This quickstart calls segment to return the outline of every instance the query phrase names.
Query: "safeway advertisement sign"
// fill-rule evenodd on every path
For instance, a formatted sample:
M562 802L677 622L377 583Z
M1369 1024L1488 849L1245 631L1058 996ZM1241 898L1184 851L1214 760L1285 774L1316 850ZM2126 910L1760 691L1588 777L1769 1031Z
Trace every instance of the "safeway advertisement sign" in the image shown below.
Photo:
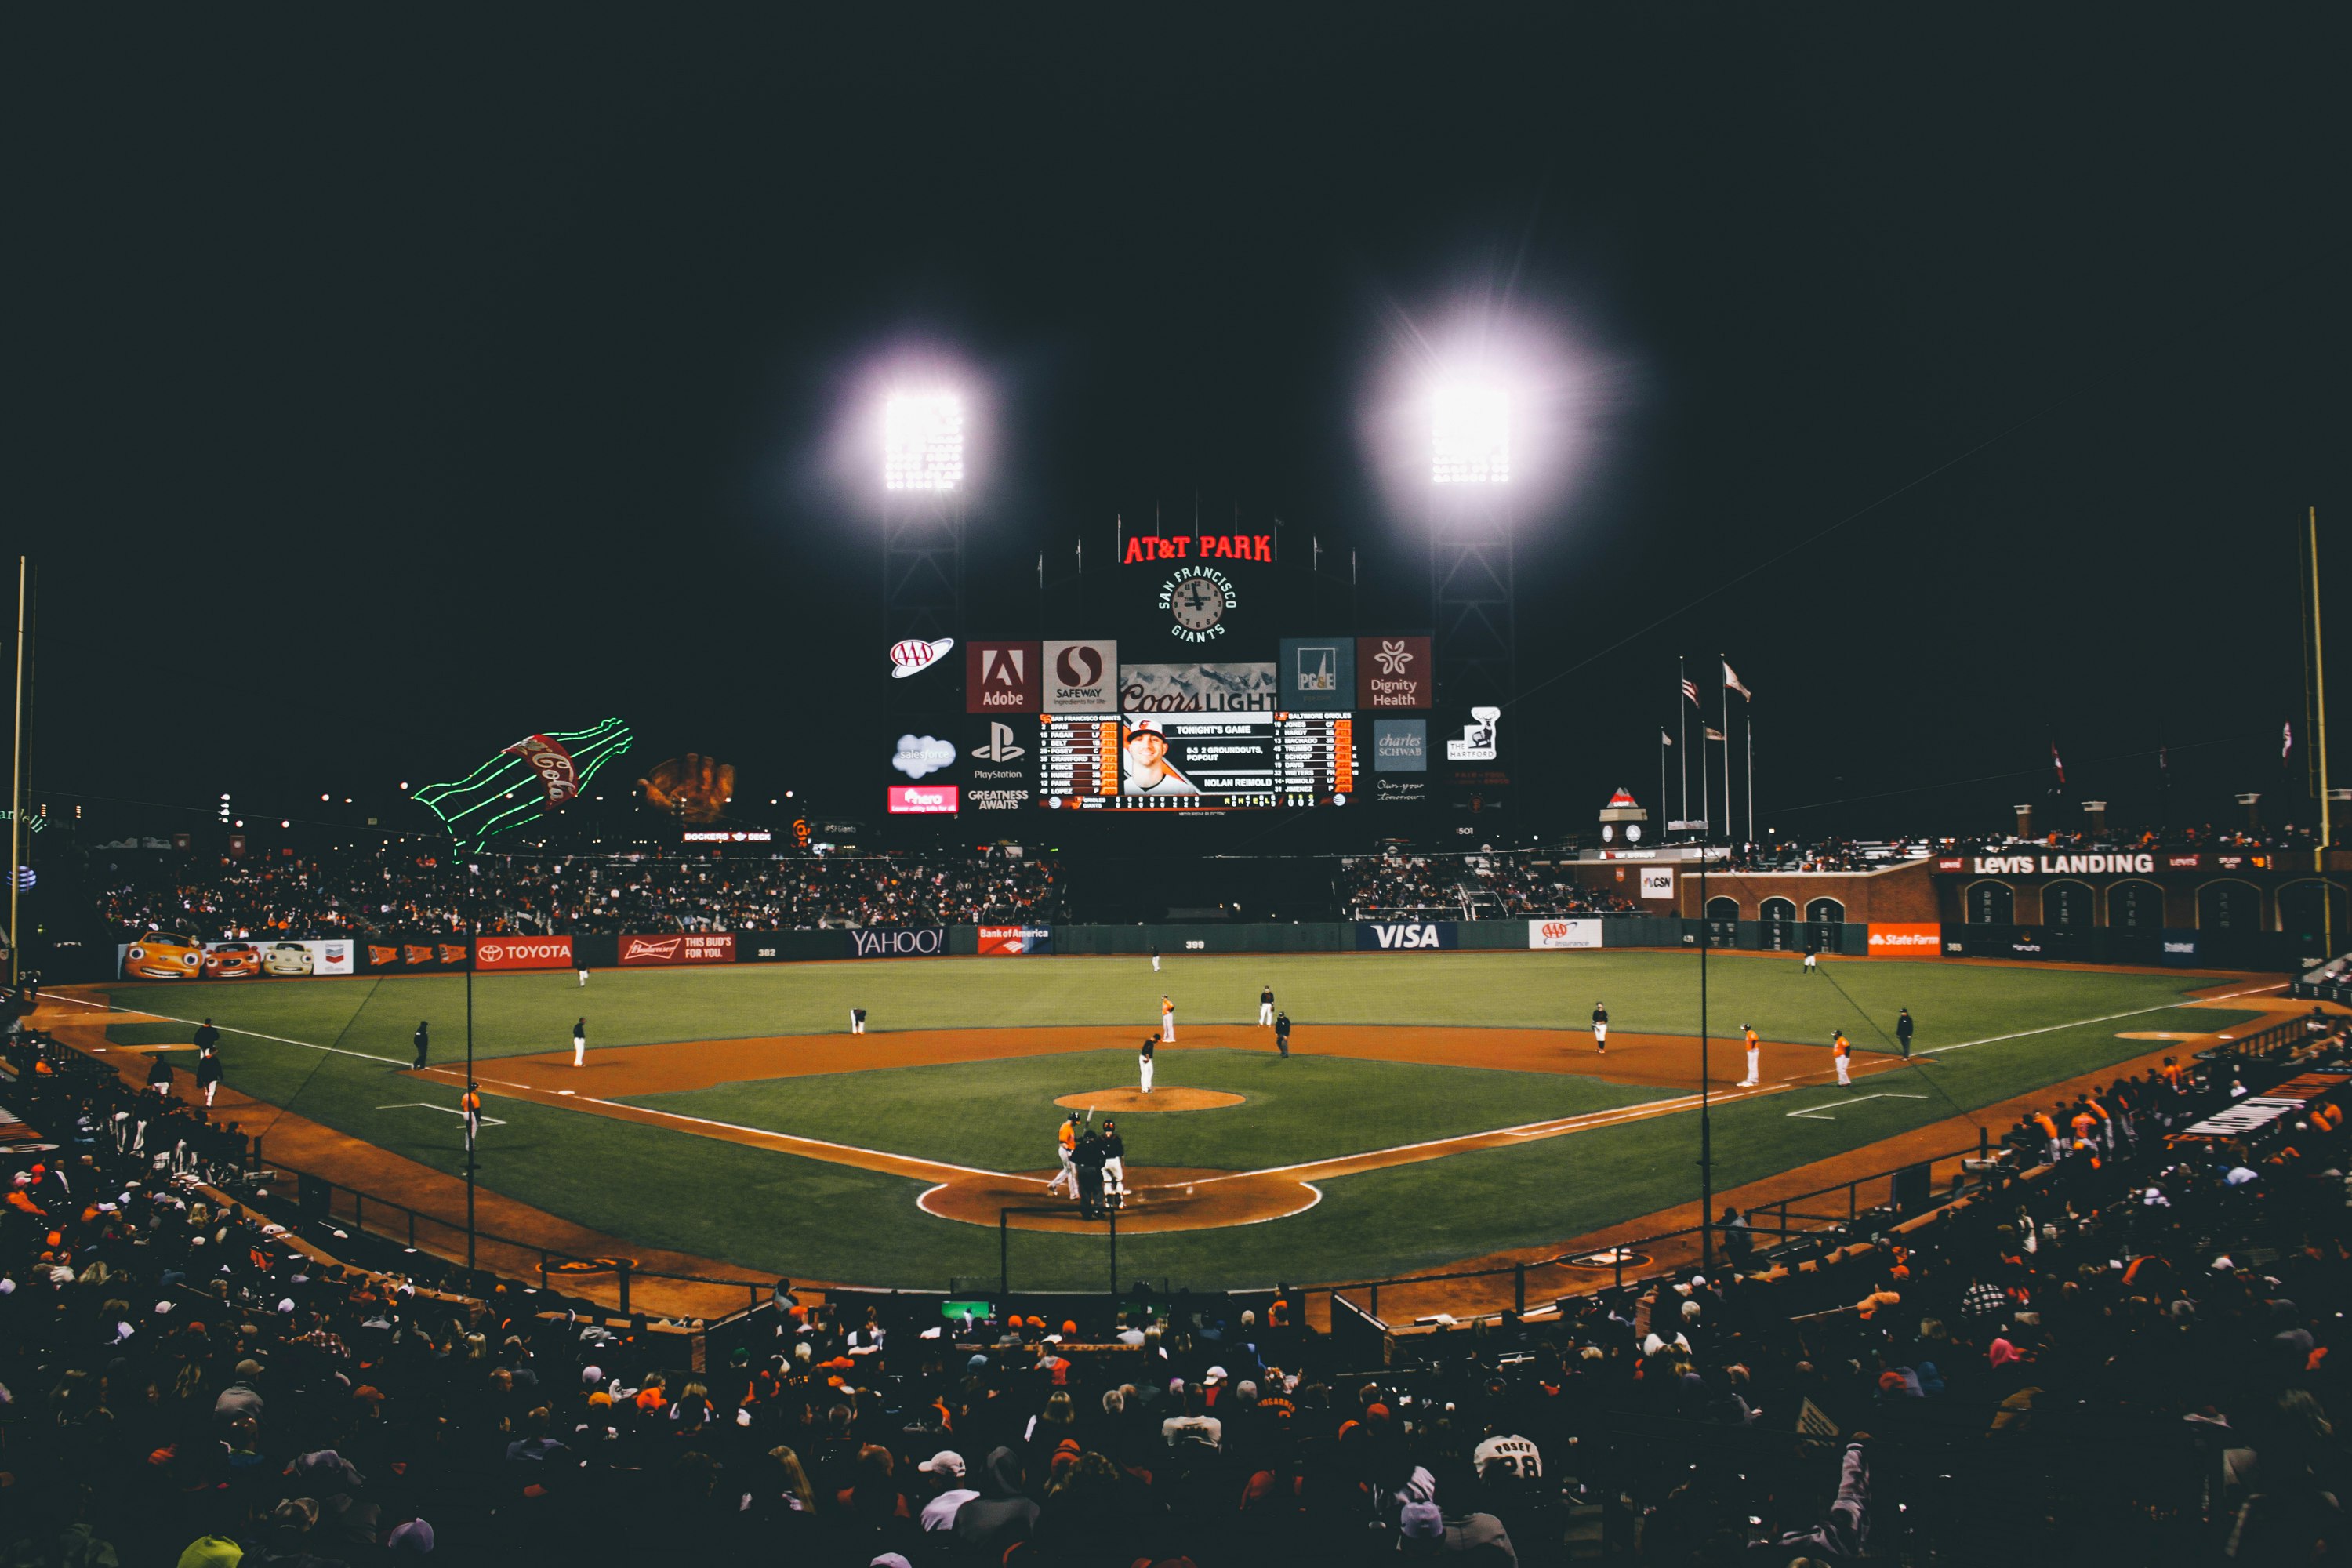
M1868 929L1868 952L1871 956L1930 958L1943 956L1941 925L1926 923L1886 924L1873 922Z
M477 967L483 970L514 970L557 969L572 967L573 961L572 939L570 935L555 936L477 938L476 943Z
M1530 949L1598 949L1602 946L1601 921L1596 919L1551 919L1528 921L1528 944Z
M730 932L698 932L656 935L625 935L620 939L619 962L624 966L734 963L735 959L735 934Z

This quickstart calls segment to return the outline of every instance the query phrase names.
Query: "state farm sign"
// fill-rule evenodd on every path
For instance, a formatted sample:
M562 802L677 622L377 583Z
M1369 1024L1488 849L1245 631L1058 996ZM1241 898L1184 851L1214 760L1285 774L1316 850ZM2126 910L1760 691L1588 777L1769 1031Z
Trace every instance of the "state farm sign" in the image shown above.
M618 961L624 966L733 963L735 959L735 934L730 932L696 932L656 935L624 935L620 940Z
M1867 951L1873 956L1940 957L1943 952L1941 928L1938 924L1917 923L1892 924L1873 922L1868 928Z
M573 963L572 937L565 936L477 938L476 942L476 967L486 970L568 969Z

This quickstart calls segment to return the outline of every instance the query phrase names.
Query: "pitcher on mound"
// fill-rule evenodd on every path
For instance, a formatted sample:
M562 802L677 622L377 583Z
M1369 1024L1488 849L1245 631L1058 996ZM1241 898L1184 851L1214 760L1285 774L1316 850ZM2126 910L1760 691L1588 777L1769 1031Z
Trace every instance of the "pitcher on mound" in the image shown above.
M1148 1096L1152 1091L1155 1050L1158 1041L1153 1036L1142 1037L1139 1049L1139 1069L1140 1091Z

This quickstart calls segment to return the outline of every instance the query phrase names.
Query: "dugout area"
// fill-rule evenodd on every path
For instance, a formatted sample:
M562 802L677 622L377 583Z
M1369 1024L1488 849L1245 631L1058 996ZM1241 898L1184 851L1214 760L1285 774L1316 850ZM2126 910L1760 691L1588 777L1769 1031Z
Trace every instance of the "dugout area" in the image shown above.
M580 1236L807 1279L926 1289L999 1268L998 1210L1039 1205L1063 1099L1134 1089L1134 1049L1167 993L1178 1001L1178 1042L1159 1051L1158 1084L1220 1099L1211 1109L1118 1113L1138 1200L1122 1221L1121 1268L1206 1289L1387 1275L1564 1243L1687 1205L1696 1195L1697 959L1685 952L1601 952L1175 957L1156 975L1142 958L955 959L672 970L481 976L475 983L477 1073L488 1100L479 1182L509 1226L543 1222L576 1251ZM2289 1007L2274 977L1894 961L1831 961L1812 978L1780 954L1717 955L1709 972L1710 1087L1719 1192L1845 1157L1893 1164L1905 1142L1954 1142L1969 1121L2052 1085L2218 1036ZM61 1037L143 1074L147 1053L181 1051L204 1016L224 1030L225 1112L261 1136L264 1157L446 1207L459 1184L463 980L435 977L87 986L44 1009ZM1013 1267L1035 1289L1098 1287L1099 1248L1051 1214L1016 1218ZM1298 1023L1287 1063L1253 1020L1264 984ZM1768 1041L1761 1085L1744 1090L1733 1031L1753 1021ZM1854 1089L1835 1089L1825 1045L1842 1026L1858 1050ZM1906 1005L1920 1021L1913 1063L1893 1055L1892 1019ZM412 1072L407 1039L419 1016L434 1020L433 1064ZM1605 1059L1581 1023L1598 999L1613 1019ZM571 1067L570 1026L589 1016L589 1065ZM849 1006L869 1008L869 1034L847 1034Z

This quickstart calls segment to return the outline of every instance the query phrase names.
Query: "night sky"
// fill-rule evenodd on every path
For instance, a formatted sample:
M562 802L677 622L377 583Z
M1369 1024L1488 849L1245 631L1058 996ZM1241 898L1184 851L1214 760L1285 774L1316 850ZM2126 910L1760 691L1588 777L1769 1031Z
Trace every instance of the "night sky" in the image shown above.
M2301 714L2296 530L2315 504L2339 639L2352 639L2346 132L2341 13L2145 7L1471 7L1193 10L894 7L865 32L820 32L796 6L741 25L623 14L10 16L0 42L8 149L7 530L44 574L33 798L204 805L226 789L257 816L457 773L520 734L626 716L648 762L691 747L738 762L743 792L875 814L875 760L840 754L879 689L876 462L852 429L894 365L952 365L977 399L971 622L1116 512L1267 516L1356 551L1404 625L1416 614L1423 519L1400 396L1479 344L1528 379L1517 777L1522 826L1583 827L1615 784L1653 794L1676 654L1727 654L1756 693L1760 826L1845 833L1989 828L2046 784L2053 740L2077 788L2152 818L2159 745L2170 747L2175 822L2231 816L2230 791L2280 788L2280 724Z

